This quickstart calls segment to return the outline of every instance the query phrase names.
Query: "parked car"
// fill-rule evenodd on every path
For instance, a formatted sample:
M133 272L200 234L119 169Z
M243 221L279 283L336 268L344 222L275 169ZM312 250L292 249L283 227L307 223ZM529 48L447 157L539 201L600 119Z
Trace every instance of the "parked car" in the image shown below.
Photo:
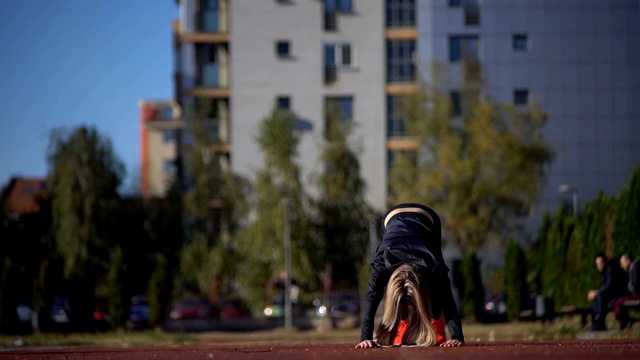
M148 326L148 322L150 317L151 310L148 302L147 295L136 295L131 298L130 314L129 316L130 326L134 328L143 328Z
M483 321L488 323L499 322L504 322L508 321L507 316L505 299L501 296L491 298L485 303L484 312L484 317Z
M251 315L250 311L246 305L241 300L237 299L224 299L219 302L218 305L219 314L221 318L228 318L247 317Z
M68 298L56 296L53 299L51 306L51 317L54 323L61 324L68 324L71 319L71 309L70 304Z
M173 306L170 312L170 318L174 320L183 319L210 318L214 317L215 315L214 307L208 299L199 297L201 298L186 298L180 301Z
M345 291L332 291L326 296L324 301L317 299L313 302L316 307L315 312L317 316L322 317L330 316L331 317L341 317L349 315L359 315L360 309L360 304L359 293L354 290L347 290Z

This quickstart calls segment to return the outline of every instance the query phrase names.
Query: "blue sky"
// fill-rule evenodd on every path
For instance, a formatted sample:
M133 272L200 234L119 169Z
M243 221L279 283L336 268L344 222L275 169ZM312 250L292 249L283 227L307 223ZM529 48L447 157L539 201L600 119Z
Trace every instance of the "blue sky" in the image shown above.
M173 96L172 76L173 66L171 23L179 15L175 0L0 0L0 120L0 188L13 176L46 176L48 169L46 156L50 130L60 127L70 129L82 125L94 126L112 141L115 154L126 164L127 174L125 187L131 187L140 171L140 130L138 104L139 99L165 99Z

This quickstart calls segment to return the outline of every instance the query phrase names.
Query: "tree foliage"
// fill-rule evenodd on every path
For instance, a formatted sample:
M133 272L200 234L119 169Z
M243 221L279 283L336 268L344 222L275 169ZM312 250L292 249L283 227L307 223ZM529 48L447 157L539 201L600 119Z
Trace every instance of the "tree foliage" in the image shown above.
M109 140L100 135L96 129L88 127L80 127L68 132L59 130L52 133L49 150L50 171L48 185L51 195L52 219L52 231L57 250L64 262L64 274L72 291L71 301L80 324L87 324L92 318L95 284L103 278L109 266L109 250L114 241L113 235L117 228L116 208L119 197L117 192L124 174L124 166L114 153Z
M282 278L284 267L284 214L283 199L287 199L291 217L291 227L292 277L302 289L307 289L317 285L317 276L310 257L313 244L310 240L310 227L306 209L308 200L300 179L301 170L296 161L298 141L295 131L295 115L289 111L275 108L260 123L256 139L263 155L263 167L256 172L252 207L254 220L244 232L240 240L239 248L242 258L240 275L249 297L249 301L254 304L263 304L271 300L274 295L269 285Z
M605 252L609 258L613 259L621 254L613 236L613 228L616 217L616 199L601 193L597 198L587 203L578 217L574 216L568 206L561 206L552 218L546 215L538 239L530 253L529 260L532 272L530 277L533 281L536 289L544 296L552 299L557 307L572 305L585 307L590 306L585 295L590 289L597 288L599 275L594 264L594 259L598 253Z
M110 141L101 136L95 128L80 127L69 133L58 131L52 133L49 158L51 168L48 187L52 195L53 229L58 249L65 261L65 275L69 277L76 275L82 277L91 273L92 269L105 267L107 258L105 254L109 244L108 231L111 225L110 220L114 210L113 201L118 199L117 190L121 183L124 173L124 166L113 152Z
M326 124L325 141L321 155L321 161L324 171L317 177L316 181L320 189L320 196L317 202L318 219L317 223L319 236L317 256L312 257L322 262L316 268L324 268L325 292L333 287L358 288L358 272L366 253L368 238L367 229L370 211L364 198L365 183L361 176L357 150L352 148L349 139L353 123L340 119L338 109L329 105L326 109Z
M246 211L245 196L247 189L247 182L229 170L225 153L222 148L223 144L215 128L217 120L206 118L212 112L211 103L199 101L194 109L195 117L190 119L188 127L191 142L187 147L186 169L188 178L184 199L184 215L188 240L180 255L180 267L177 280L177 291L211 295L213 300L218 296L218 292L230 293L235 274L234 270L236 261L234 246L231 241Z
M171 279L169 275L168 263L164 255L161 254L157 256L152 274L149 280L148 291L147 295L150 309L149 324L153 327L161 325L165 319L166 307L170 297Z
M441 71L437 69L432 83L422 83L417 91L403 99L403 114L411 134L417 143L416 157L400 156L392 168L391 177L392 190L398 202L421 202L429 204L441 214L447 239L460 246L464 254L479 250L489 236L503 232L516 212L527 208L536 203L544 173L544 166L552 159L551 146L543 139L541 131L548 117L535 102L526 109L517 108L510 104L499 104L484 96L476 85L462 84L462 113L457 117L449 95L443 91L440 83Z
M526 302L528 289L527 284L527 271L525 254L517 239L511 239L508 244L505 256L505 262L503 275L504 277L504 286L507 303L507 315L510 320L517 319L520 312L524 307Z
M128 298L124 289L124 285L126 282L127 271L122 250L119 246L116 246L113 252L112 259L112 264L108 270L106 282L107 283L108 303L108 307L110 319L110 324L112 329L124 328L128 315Z
M480 262L475 251L466 255L460 263L462 276L464 281L461 291L462 295L461 299L462 315L467 318L474 318L481 322L484 311L484 301L485 296L480 273Z
M640 239L640 164L634 168L629 184L620 192L618 198L617 211L615 223L615 237L616 247L620 253L629 252L634 256L640 255L640 249L638 249L638 242Z

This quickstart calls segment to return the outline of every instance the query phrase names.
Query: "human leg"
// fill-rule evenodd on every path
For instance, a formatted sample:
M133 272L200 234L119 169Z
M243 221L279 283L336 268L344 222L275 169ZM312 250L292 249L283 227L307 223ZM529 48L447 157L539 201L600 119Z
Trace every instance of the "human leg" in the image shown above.
M606 330L606 326L605 322L607 311L607 302L603 298L601 294L598 294L594 301L594 310L593 323L591 329L592 330L598 331L602 330Z
M636 300L640 299L640 294L634 294L622 298L617 300L615 303L614 311L615 309L616 318L618 321L621 330L626 328L630 326L630 319L628 307L624 306L624 302L628 300Z

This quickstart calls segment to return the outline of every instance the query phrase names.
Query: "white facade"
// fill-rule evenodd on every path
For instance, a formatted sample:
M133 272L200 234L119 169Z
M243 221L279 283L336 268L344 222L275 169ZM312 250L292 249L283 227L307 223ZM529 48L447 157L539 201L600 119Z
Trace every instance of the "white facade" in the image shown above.
M419 69L424 72L433 60L451 65L452 80L449 85L452 90L460 83L460 65L450 62L450 36L478 36L478 51L488 95L500 102L513 102L515 90L526 91L530 100L535 98L550 115L544 136L554 145L555 159L550 168L540 204L532 215L535 223L544 209L554 210L564 201L571 202L571 195L557 192L560 185L567 184L577 188L581 204L596 197L599 190L614 196L628 182L632 170L640 161L640 4L634 0L478 0L478 25L465 25L465 6L475 1L416 0L417 56L413 56ZM255 140L259 122L268 114L279 97L286 97L299 120L300 130L299 163L303 169L303 181L314 194L308 175L322 171L318 160L324 127L324 101L327 96L348 96L353 98L354 144L361 145L361 173L367 184L367 202L381 212L387 207L387 105L385 16L386 0L352 0L352 12L337 14L337 31L325 31L324 26L324 1L315 0L217 0L219 34L205 39L180 41L176 56L176 70L180 74L178 88L185 90L196 88L196 44L202 41L221 45L215 56L220 63L220 85L206 94L210 97L227 101L229 110L224 122L230 146L230 158L233 171L252 178L256 169L262 167L262 158ZM331 44L350 44L352 51L352 66L338 69L338 82L328 85L324 81L324 45ZM180 33L198 33L196 19L203 1L180 0ZM289 55L282 57L277 54L278 42L288 43ZM514 35L524 39L525 49L514 50ZM189 94L177 95L183 106L189 101Z
M329 97L348 97L352 99L354 128L352 139L355 148L360 150L361 175L367 182L366 201L381 212L386 206L386 144L384 59L384 1L352 0L353 11L336 13L336 31L326 31L324 25L324 1L218 0L218 7L219 33L229 35L228 43L210 36L202 41L212 43L219 40L225 50L225 71L220 69L220 76L229 79L228 84L220 84L217 88L228 90L228 96L210 92L211 97L221 96L228 100L229 114L226 120L229 135L231 167L233 171L251 179L262 164L262 155L256 141L258 125L271 111L278 98L287 98L291 109L296 116L300 140L297 160L302 169L302 181L313 196L317 194L310 177L323 171L319 159L323 140L325 99ZM177 71L180 75L180 88L187 91L179 96L184 107L188 107L192 99L189 90L197 87L198 41L180 41L176 57ZM325 44L348 45L351 50L351 64L337 69L337 81L329 84L325 83ZM197 23L202 1L182 0L180 4L180 33L185 34L202 32ZM286 57L277 54L278 41L289 45L289 53Z
M450 64L449 54L450 36L463 35L477 35L479 39L479 52L487 93L496 101L513 103L515 90L527 90L530 98L536 98L550 116L544 133L547 140L553 144L556 157L549 170L545 188L535 214L538 219L544 208L555 211L563 201L571 202L571 194L559 194L559 185L567 184L577 188L581 205L595 198L601 190L606 194L615 195L628 183L633 168L640 163L640 8L638 0L617 0L613 1L591 0L479 0L480 12L479 25L465 25L464 4L452 8L448 0L418 0L419 53L420 67L424 70L434 58L444 64ZM452 84L448 85L453 89L460 81L460 65L451 64ZM527 49L514 50L514 36L524 36L527 40Z

